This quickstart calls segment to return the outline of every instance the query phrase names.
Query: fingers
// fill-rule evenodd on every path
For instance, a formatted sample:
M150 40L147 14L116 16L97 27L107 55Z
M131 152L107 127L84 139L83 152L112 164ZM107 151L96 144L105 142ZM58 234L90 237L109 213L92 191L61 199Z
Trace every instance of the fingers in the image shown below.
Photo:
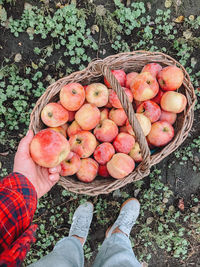
M32 140L34 135L32 130L29 130L24 138L20 141L17 152L23 153L24 154L29 155L29 146Z
M49 177L50 181L54 183L54 185L57 181L58 183L59 177L60 179L59 173L53 173L55 174L50 174Z
M49 173L52 174L59 173L61 171L61 167L59 164L58 166L51 168L49 168Z
M60 177L59 173L61 170L61 166L59 165L53 168L49 168L49 179L53 184L57 183Z

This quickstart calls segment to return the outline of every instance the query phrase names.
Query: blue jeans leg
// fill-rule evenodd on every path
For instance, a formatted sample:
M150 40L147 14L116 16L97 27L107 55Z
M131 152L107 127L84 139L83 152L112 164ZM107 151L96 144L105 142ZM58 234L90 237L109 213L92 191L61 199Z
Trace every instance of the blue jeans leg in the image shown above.
M93 267L141 267L141 265L136 258L133 252L129 238L124 234L120 233L113 233L109 238L105 239L102 245L93 265Z
M74 237L66 237L62 239L55 245L55 246L52 252L47 255L35 263L34 263L28 266L32 267L83 267L84 265L84 258L83 249L81 244L79 240Z

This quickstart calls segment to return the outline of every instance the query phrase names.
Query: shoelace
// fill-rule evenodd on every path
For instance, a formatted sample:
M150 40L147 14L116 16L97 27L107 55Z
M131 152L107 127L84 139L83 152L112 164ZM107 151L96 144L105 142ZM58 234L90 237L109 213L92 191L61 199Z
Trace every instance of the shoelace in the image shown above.
M89 222L89 218L85 216L81 216L83 217L79 217L76 219L74 224L73 227L74 228L78 230L84 231L87 230Z
M130 216L127 211L121 211L119 217L118 221L119 219L119 221L124 223L122 224L128 227L128 228L132 226L133 223L135 223L135 218Z

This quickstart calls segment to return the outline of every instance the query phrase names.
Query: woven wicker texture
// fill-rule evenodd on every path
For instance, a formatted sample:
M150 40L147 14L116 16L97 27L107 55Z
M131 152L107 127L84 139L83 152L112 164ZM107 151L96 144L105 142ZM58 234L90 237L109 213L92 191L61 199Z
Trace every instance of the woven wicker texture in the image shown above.
M41 120L40 115L43 108L47 103L57 101L59 100L59 93L61 89L65 84L73 82L78 82L84 85L99 81L99 82L103 81L103 76L105 76L117 94L128 117L129 121L135 132L137 141L140 145L143 160L130 175L121 180L117 180L112 178L108 178L96 177L94 181L90 183L84 183L79 181L76 176L68 177L61 177L59 184L63 186L65 189L79 194L96 195L109 193L130 183L141 179L149 174L151 166L159 162L179 147L186 138L192 126L194 114L194 107L196 98L195 93L188 74L183 66L171 57L165 54L158 52L136 51L132 52L122 53L110 56L102 60L95 60L90 63L87 68L81 71L75 72L68 76L63 78L52 84L51 84L37 102L31 114L30 128L36 133L45 127ZM123 69L126 73L134 71L140 72L144 65L152 62L156 62L160 64L164 67L170 65L175 65L182 69L184 76L183 86L178 90L184 94L185 94L188 102L187 106L183 113L179 114L175 126L175 135L172 141L167 145L151 156L150 151L143 133L134 112L132 105L128 100L126 95L114 76L110 70L113 69Z

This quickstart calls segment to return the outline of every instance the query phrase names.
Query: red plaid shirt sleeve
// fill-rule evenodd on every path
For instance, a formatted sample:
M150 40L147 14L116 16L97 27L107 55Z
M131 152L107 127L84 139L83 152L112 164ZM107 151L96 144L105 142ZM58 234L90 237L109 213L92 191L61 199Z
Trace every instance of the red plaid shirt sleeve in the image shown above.
M35 241L34 234L36 230L36 225L31 225L33 218L37 205L37 197L36 192L32 184L26 177L19 173L12 173L8 176L0 181L0 266L19 266L24 259L30 247L30 244Z

